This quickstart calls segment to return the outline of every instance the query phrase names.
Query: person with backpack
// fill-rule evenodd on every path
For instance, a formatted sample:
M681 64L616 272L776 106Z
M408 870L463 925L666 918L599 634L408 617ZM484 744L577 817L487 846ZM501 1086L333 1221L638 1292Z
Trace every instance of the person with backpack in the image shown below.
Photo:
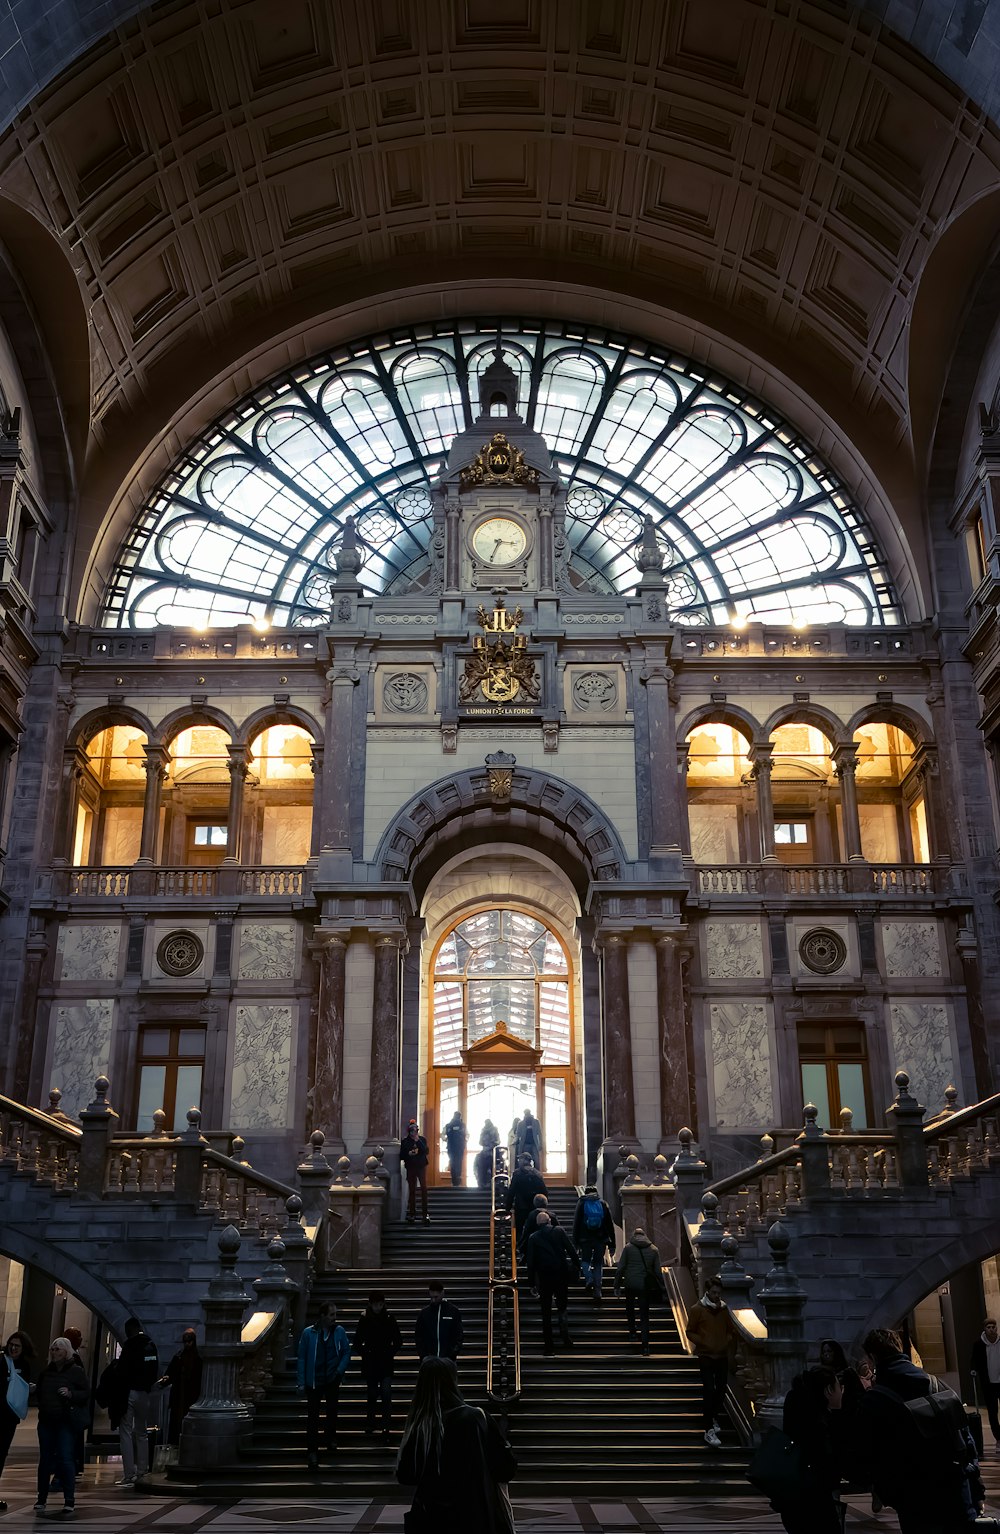
M543 1209L538 1216L536 1227L527 1244L526 1253L529 1283L540 1299L543 1340L543 1354L550 1355L555 1352L552 1329L552 1305L554 1300L561 1339L565 1346L572 1346L567 1323L568 1287L570 1277L579 1277L579 1261L576 1250L565 1231L553 1224L548 1213Z
M519 1254L524 1251L523 1233L525 1224L534 1207L534 1199L537 1194L547 1194L547 1187L541 1175L535 1168L530 1156L526 1154L519 1159L516 1169L510 1179L505 1198L505 1209L514 1211L514 1223Z
M155 1345L134 1316L125 1322L125 1339L118 1362L121 1388L126 1404L119 1423L119 1437L122 1459L122 1476L114 1485L122 1487L131 1487L148 1472L148 1428L150 1424L151 1399L150 1394L159 1375L158 1353Z
M772 1506L779 1515L786 1534L842 1534L844 1527L844 1506L838 1495L842 1478L841 1465L843 1454L838 1428L844 1397L844 1388L835 1370L827 1365L817 1365L796 1377L785 1399L783 1411L783 1432L798 1451L797 1462L801 1472L799 1485L771 1498Z
M452 1187L464 1186L464 1170L468 1139L468 1132L460 1112L456 1111L443 1132L446 1145Z
M904 1354L897 1333L880 1328L867 1334L862 1345L874 1368L874 1385L866 1392L855 1417L850 1469L852 1479L873 1486L881 1501L895 1509L901 1534L959 1534L973 1526L986 1496L962 1400L940 1380L915 1366Z
M592 1291L594 1301L599 1304L602 1299L602 1281L605 1251L613 1257L616 1249L616 1233L610 1209L607 1203L601 1199L596 1184L590 1183L585 1188L575 1212L572 1236L580 1256L584 1288Z
M297 1388L305 1394L307 1407L306 1445L308 1469L318 1469L320 1420L324 1405L326 1415L324 1441L326 1454L335 1454L340 1388L351 1358L350 1342L343 1326L337 1324L337 1311L335 1303L321 1305L318 1322L304 1328L300 1336L297 1353Z
M651 1299L666 1300L667 1294L658 1248L650 1240L641 1226L636 1226L629 1241L624 1246L616 1267L614 1291L617 1298L624 1286L630 1341L637 1337L635 1309L638 1305L642 1356L651 1356L649 1315Z
M34 1356L34 1348L28 1335L21 1331L13 1331L4 1346L0 1368L0 1476L3 1471L11 1444L18 1424L27 1414L30 1389L31 1361ZM0 1514L7 1511L7 1502L0 1499Z

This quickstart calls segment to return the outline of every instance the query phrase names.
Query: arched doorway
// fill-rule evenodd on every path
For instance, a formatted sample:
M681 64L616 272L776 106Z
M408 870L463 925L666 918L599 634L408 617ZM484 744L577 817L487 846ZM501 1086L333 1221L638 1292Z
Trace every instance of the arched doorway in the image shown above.
M428 999L427 1104L431 1145L439 1147L432 1159L432 1181L449 1181L442 1129L456 1110L461 1112L470 1132L465 1182L473 1182L473 1161L486 1119L492 1120L505 1144L516 1120L529 1107L542 1124L542 1169L547 1181L555 1185L575 1182L578 1157L576 1095L574 973L569 947L551 925L516 904L491 904L455 920L434 946L427 976Z

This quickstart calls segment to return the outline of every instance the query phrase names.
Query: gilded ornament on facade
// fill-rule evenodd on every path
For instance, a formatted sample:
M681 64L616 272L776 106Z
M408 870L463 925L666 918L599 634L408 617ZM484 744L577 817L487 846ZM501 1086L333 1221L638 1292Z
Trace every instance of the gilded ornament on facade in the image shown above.
M502 596L498 596L494 611L488 614L481 605L478 611L478 621L483 633L473 636L473 654L467 660L459 685L459 701L467 704L480 697L493 704L509 704L522 697L536 703L540 696L540 683L535 662L528 656L526 635L516 632L524 616L520 606L511 614L506 610Z
M472 462L460 471L460 485L463 490L481 486L506 485L516 484L536 486L539 478L538 470L527 464L522 451L509 442L503 432L496 432L475 457Z
M500 751L489 755L485 758L488 774L489 787L492 801L496 805L509 804L512 795L513 779L513 771L516 764L516 758L513 754Z

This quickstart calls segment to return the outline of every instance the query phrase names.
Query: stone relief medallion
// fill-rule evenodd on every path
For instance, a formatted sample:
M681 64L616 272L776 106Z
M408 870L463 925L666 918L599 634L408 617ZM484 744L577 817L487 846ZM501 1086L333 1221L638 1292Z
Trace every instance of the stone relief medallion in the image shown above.
M811 971L818 974L831 974L841 969L847 960L847 947L840 935L828 928L817 927L804 934L799 943L799 955L804 965Z
M427 712L428 698L428 688L426 680L421 675L410 673L399 673L387 679L383 687L383 706L387 712L406 714L421 714Z
M581 674L576 677L572 686L572 696L574 704L580 711L613 711L617 703L617 685L614 678L604 673L594 671Z
M205 952L203 942L194 934L187 931L176 931L167 935L158 945L156 955L158 965L163 972L174 977L182 977L193 973L202 963Z

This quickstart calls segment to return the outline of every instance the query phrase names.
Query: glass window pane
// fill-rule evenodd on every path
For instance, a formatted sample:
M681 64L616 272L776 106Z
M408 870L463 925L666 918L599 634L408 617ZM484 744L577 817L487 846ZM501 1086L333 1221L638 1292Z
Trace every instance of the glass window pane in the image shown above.
M456 935L453 931L443 942L438 952L435 967L435 972L452 974L458 971L458 962L456 940Z
M434 1042L433 1065L456 1065L461 1063L461 1050L463 1046L462 985L457 982L439 982L434 985L433 998L433 1036Z
M176 1129L187 1129L186 1115L189 1108L201 1106L202 1078L202 1066L191 1064L176 1067L175 1107L173 1124L169 1127Z
M546 1175L557 1176L566 1174L568 1167L568 1143L565 1081L561 1079L547 1079L544 1084L545 1117L544 1121L543 1170Z
M446 1142L444 1138L444 1128L459 1108L459 1082L457 1078L441 1078L439 1082L438 1109L438 1127L441 1132L438 1147L438 1172L443 1175L449 1172Z
M561 945L552 933L546 933L544 956L542 963L543 974L559 973L565 973L567 969L567 962L565 953Z
M826 1064L811 1064L803 1062L801 1066L803 1097L803 1104L814 1103L818 1110L817 1123L821 1129L829 1129L831 1125L830 1107Z
M543 1052L542 1065L570 1064L570 1012L568 984L559 982L546 982L539 987L540 1025L539 1043Z
M837 1069L840 1106L850 1108L853 1113L853 1128L859 1130L869 1128L865 1100L863 1066L858 1063L837 1063Z
M157 1029L145 1028L140 1031L139 1040L140 1053L145 1059L170 1055L170 1032L166 1029Z
M151 1133L154 1127L153 1116L154 1112L163 1107L165 1093L166 1067L162 1065L156 1066L147 1065L141 1068L140 1073L136 1128L139 1133Z
M535 1040L535 986L533 981L499 979L490 981L473 981L468 983L468 1036L470 1045L492 1033L500 1020L506 1022L510 1033L533 1044Z
M181 1056L203 1056L204 1052L206 1035L204 1029L190 1028L185 1028L178 1031L177 1054Z

